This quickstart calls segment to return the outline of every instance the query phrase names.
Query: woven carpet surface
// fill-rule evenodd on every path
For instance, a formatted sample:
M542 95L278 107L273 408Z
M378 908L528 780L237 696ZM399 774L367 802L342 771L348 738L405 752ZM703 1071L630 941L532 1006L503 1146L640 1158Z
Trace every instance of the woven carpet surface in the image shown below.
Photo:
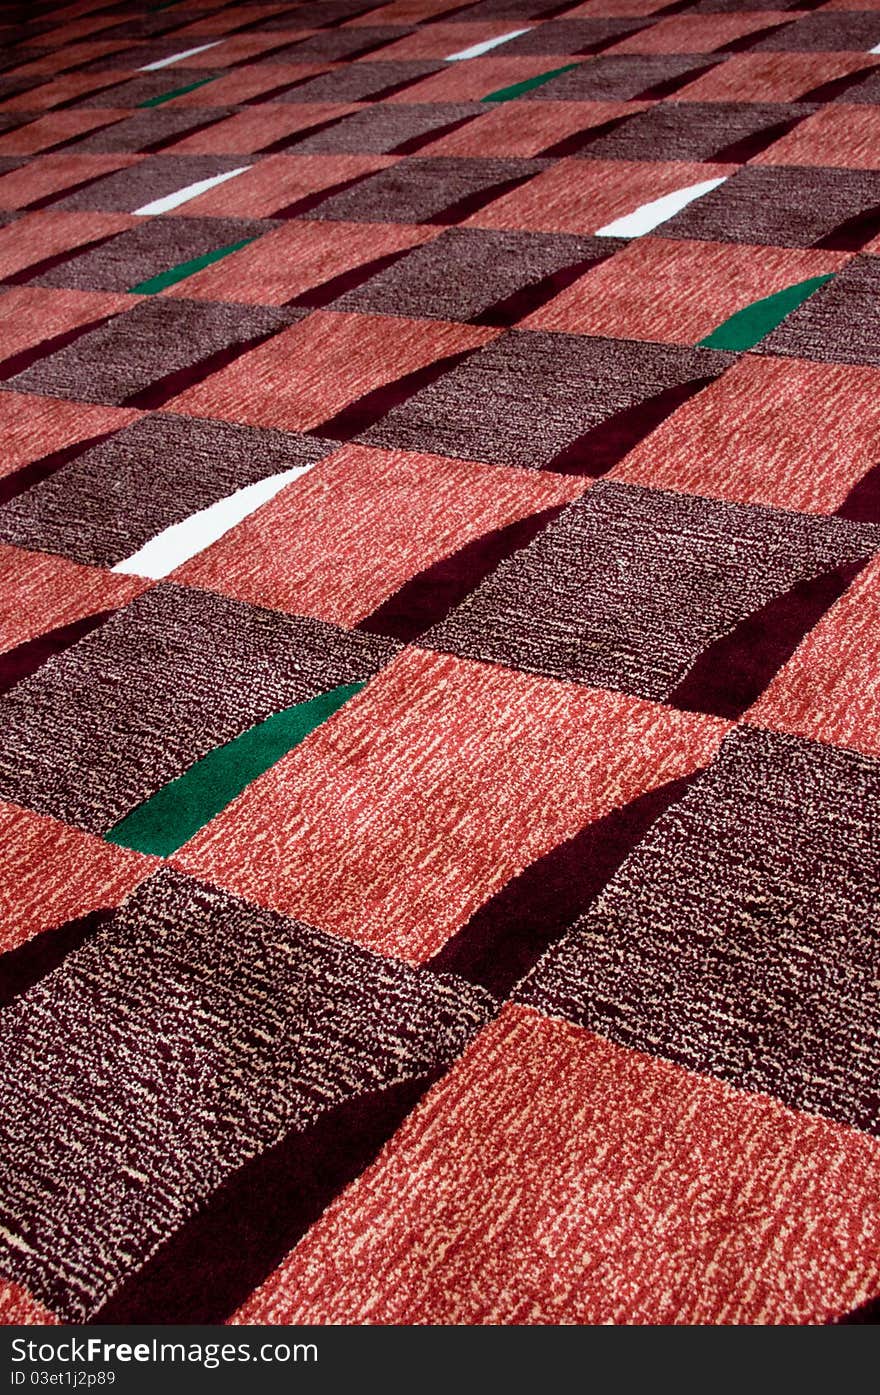
M880 13L879 0L261 0L36 4L0 4L0 1317L9 1323L626 1324L822 1324L877 1321L880 1268Z

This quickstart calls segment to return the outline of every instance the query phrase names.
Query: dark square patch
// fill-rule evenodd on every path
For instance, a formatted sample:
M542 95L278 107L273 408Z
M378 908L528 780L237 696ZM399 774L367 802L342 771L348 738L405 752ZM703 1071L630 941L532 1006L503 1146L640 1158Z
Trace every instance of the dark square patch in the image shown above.
M274 227L273 223L254 220L191 217L178 219L153 218L145 220L111 238L98 247L73 255L60 265L32 280L31 284L48 287L87 290L130 291L164 272L227 247L254 240Z
M704 349L544 332L513 331L492 343L390 412L360 439L370 444L530 468L549 466L561 452L608 419L679 385L715 378L730 363L730 355Z
M468 321L479 317L482 323L512 324L560 290L567 270L573 278L623 246L617 239L460 228L451 228L339 298L332 308L363 312Z
M546 168L549 162L542 160L495 159L411 158L383 170L361 181L354 187L325 199L309 216L322 219L340 219L345 221L414 223L434 221L458 222Z
M165 528L250 484L291 468L314 463L333 448L314 437L268 430L256 430L229 423L150 413L136 421L0 508L0 540L26 548L63 555L83 564L107 568L127 558Z
M354 113L315 134L292 138L290 144L297 154L345 153L360 154L405 154L428 143L429 139L485 113L486 108L478 103L384 104L379 103Z
M524 94L522 100L569 101L628 100L668 95L714 64L706 55L601 55L600 56L571 70Z
M825 516L800 514L600 481L525 549L516 553L421 642L446 652L659 701L669 698L704 650L741 621L798 582L870 554L880 546L880 528Z
M140 111L100 131L96 131L70 145L77 153L150 153L159 151L197 130L221 120L230 115L233 108L195 108L177 109L163 105L155 109Z
M162 582L72 647L49 661L0 699L0 796L99 834L110 829L135 807L214 748L276 712L343 684L365 680L399 648L392 641L342 630L318 620L287 616L207 592Z
M383 62L360 61L314 77L289 89L273 98L276 102L315 102L346 103L384 98L440 70L442 66L439 62L420 60L390 60Z
M680 102L657 105L628 117L612 131L590 142L588 132L584 151L589 158L639 161L706 161L744 163L780 138L816 109L812 106L790 104L734 103L689 103Z
M757 352L828 362L880 366L880 258L864 256L849 262L838 275L784 319L757 348Z
M134 212L146 205L195 183L241 167L250 163L247 157L225 156L191 156L155 155L141 160L136 164L91 182L88 186L55 202L53 208L74 211L111 211Z
M880 205L880 172L808 166L754 165L739 170L726 182L694 202L663 225L663 236L795 247L820 246L846 251L852 244L849 229L854 221ZM864 232L865 241L872 231Z
M880 812L880 761L787 735L742 727L731 734L708 770L658 822L587 913L538 965L515 996L546 1013L567 1018L634 1050L663 1056L697 1072L715 1075L737 1087L778 1098L796 1109L825 1115L847 1125L880 1134L877 1086L880 1070L876 986L880 972L880 947L874 911L880 868L875 830Z
M204 364L207 373L216 354L253 342L303 317L303 310L153 298L135 304L133 309L114 318L8 380L7 388L51 396L117 405L156 406L182 388L181 375L185 375L187 387L202 376L197 367ZM159 385L169 384L164 395Z

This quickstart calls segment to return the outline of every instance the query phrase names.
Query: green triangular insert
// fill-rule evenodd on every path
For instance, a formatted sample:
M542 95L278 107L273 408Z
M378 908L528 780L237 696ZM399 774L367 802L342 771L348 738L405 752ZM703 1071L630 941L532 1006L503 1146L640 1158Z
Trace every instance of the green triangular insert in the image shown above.
M245 247L257 239L248 238L194 258L160 273L129 288L129 293L147 295L155 294L185 279L208 266Z
M362 682L342 686L279 712L208 753L181 776L166 784L104 835L109 842L149 854L170 856L256 779L277 762L366 685Z
M149 99L137 105L139 109L156 107L199 88L217 79L215 74L171 91Z
M699 342L699 346L722 350L739 351L748 350L763 339L794 310L810 297L819 288L834 277L834 272L803 281L757 301L737 312L725 321L708 336Z
M514 99L533 89L541 86L552 79L581 65L577 63L572 63L562 67L531 77L520 82L498 90L482 98L482 102L487 102L499 103Z

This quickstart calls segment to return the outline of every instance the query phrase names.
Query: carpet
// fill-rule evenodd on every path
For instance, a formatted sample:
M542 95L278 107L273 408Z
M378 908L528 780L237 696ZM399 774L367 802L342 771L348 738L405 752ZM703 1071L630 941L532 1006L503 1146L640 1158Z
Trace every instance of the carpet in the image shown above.
M818 1325L877 1321L880 1313L880 939L880 12L870 0L271 0L45 3L0 5L0 1322L26 1323Z

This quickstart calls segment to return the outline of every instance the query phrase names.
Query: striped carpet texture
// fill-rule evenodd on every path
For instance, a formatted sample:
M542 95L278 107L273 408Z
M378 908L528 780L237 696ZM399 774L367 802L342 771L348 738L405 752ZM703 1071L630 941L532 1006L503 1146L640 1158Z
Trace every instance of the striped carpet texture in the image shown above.
M880 1320L880 7L875 0L39 0L0 8L0 1323L831 1325Z

